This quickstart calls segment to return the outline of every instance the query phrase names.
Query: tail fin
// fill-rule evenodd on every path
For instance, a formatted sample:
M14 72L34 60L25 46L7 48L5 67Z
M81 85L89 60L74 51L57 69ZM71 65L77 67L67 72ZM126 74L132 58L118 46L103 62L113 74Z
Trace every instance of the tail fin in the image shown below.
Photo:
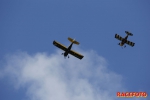
M128 31L125 31L126 34L132 36L134 35Z
M78 43L76 40L69 37L68 36L68 40L73 43L79 45L79 41Z

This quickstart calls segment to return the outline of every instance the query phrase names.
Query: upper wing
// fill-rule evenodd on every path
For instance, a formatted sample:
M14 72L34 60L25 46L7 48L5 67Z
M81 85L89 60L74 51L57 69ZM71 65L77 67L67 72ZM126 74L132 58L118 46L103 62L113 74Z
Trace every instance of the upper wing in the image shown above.
M72 50L71 49L69 53L74 56L80 59L82 59L84 56Z
M68 49L63 45L58 42L54 41L53 40L53 45L54 45L59 48L65 51Z
M115 38L121 41L123 40L123 38L117 34L115 34Z
M127 40L126 44L127 44L133 47L133 46L136 44Z

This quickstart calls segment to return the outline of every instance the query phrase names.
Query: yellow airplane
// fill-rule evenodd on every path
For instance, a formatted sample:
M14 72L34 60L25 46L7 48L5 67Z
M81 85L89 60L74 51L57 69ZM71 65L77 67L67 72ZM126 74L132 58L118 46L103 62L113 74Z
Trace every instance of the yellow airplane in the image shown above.
M65 52L61 54L64 55L65 59L68 55L68 59L69 57L68 53L69 54L70 54L80 59L81 60L84 56L72 50L71 49L73 44L79 45L79 41L78 43L76 40L69 37L68 38L68 39L71 43L69 47L67 49L67 47L63 45L58 42L57 43L54 39L53 44L54 45L59 48L65 51Z
M123 38L117 34L115 34L115 38L121 41L118 45L123 46L123 44L125 49L126 45L124 45L125 43L133 47L133 46L136 44L127 40L128 36L133 36L133 34L128 31L126 31L124 32L128 35L124 38Z

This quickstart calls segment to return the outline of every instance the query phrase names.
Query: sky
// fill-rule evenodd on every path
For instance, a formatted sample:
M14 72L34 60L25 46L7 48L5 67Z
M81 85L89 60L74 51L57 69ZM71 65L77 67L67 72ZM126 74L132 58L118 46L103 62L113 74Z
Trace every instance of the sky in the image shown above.
M144 91L150 94L150 72L150 64L149 60L150 54L149 38L150 28L150 1L148 0L94 0L20 0L0 0L0 47L1 45L0 54L0 100L11 100L9 99L18 100L71 100L119 100L121 99L116 97L116 92L133 92ZM70 46L70 42L66 39L69 37L75 38L81 45L73 45L72 49L85 56L82 60L80 60L70 55L70 59L65 59L61 54L63 51L56 47L51 43L55 40L66 46ZM130 31L134 35L127 38L136 44L134 47L128 46L123 49L118 45L119 41L113 37L116 33L123 37L126 37L125 31ZM145 98L128 98L128 100L149 100L149 97Z

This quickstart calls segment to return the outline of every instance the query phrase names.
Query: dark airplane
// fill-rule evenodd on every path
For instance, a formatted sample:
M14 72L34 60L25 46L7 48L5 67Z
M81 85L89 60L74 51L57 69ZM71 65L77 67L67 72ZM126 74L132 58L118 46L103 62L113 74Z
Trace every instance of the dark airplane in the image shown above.
M79 45L79 41L78 43L76 40L69 37L68 38L68 39L71 43L69 47L68 48L58 42L57 43L54 39L53 44L54 45L59 48L65 51L65 52L61 54L64 55L65 58L68 56L69 59L69 55L67 54L70 54L80 59L82 59L84 56L72 50L71 49L73 44L75 44Z
M128 36L133 36L133 34L127 31L124 32L128 35L124 38L123 38L117 34L115 34L115 38L121 41L118 45L123 46L123 44L125 49L126 45L124 45L125 43L133 47L133 46L136 44L127 40Z

